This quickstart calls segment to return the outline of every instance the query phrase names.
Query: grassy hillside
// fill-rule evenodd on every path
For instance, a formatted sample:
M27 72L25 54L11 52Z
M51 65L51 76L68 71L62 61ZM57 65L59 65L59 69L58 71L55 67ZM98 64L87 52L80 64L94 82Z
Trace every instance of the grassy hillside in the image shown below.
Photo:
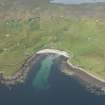
M29 0L0 0L0 12L1 10L0 19L0 71L4 72L5 76L9 76L13 75L16 71L18 71L27 58L37 51L43 48L54 48L64 50L68 52L72 55L72 63L79 65L83 68L84 68L88 71L104 79L105 79L105 30L104 9L105 11L104 5L82 5L74 6L52 5L48 3L48 0L31 0L29 3Z
M0 21L0 71L4 72L6 76L10 76L14 74L21 66L27 58L37 51L43 48L54 48L64 50L68 52L73 55L72 62L73 63L81 66L90 72L95 74L103 78L105 78L105 41L105 21L99 20L94 19L96 18L87 18L75 19L66 17L48 16L50 17L43 16L42 17L32 18L25 20L10 20Z

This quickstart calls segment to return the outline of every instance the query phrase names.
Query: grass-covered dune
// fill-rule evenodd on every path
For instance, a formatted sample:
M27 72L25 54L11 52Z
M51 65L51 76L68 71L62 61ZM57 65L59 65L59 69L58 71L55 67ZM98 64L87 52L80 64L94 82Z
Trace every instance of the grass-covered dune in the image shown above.
M60 50L64 50L71 54L72 56L72 60L71 62L76 65L78 65L85 69L87 71L103 79L105 79L105 28L105 13L104 15L105 7L105 3L76 5L66 5L50 4L49 1L51 0L0 0L0 70L2 73L3 71L5 76L11 76L17 72L29 57L39 50L45 48L54 48Z

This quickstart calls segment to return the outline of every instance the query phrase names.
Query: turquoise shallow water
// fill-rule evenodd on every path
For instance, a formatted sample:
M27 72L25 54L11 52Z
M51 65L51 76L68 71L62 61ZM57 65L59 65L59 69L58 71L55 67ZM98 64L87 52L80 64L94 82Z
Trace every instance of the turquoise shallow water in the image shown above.
M88 3L92 3L101 2L105 2L105 0L52 0L51 3L56 3L69 4L77 4Z
M48 80L51 70L51 66L52 68L54 56L49 56L45 58L41 63L40 69L38 71L33 80L33 86L38 89L47 88L48 86Z
M54 61L53 63L53 59L52 55L51 57L49 56L37 62L37 64L32 67L28 77L27 76L27 81L23 84L22 85L13 87L10 91L6 86L0 86L0 105L105 105L105 96L98 96L94 94L91 93L75 79L71 77L66 75L60 71L59 65L57 65ZM47 88L45 88L46 86L46 84L50 86ZM40 90L36 91L38 90L34 87L40 88ZM41 88L44 87L44 89Z

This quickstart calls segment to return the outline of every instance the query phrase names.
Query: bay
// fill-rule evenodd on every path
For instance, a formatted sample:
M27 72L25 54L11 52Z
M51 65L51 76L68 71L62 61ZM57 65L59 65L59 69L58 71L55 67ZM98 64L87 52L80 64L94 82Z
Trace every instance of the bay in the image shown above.
M5 86L0 86L0 105L105 105L105 96L103 95L101 95L99 96L93 93L92 93L88 90L77 80L73 78L62 73L58 65L55 63L52 64L52 61L51 57L49 57L49 59L47 58L42 59L37 65L33 65L31 72L30 72L26 82L23 84L19 86L11 87L13 88L9 89ZM41 77L44 77L42 76L46 74L44 73L42 73L39 75L41 73L37 72L40 70L45 70L46 66L46 64L48 69L47 72L49 72L45 75L48 77L49 74L49 78L45 78L44 82L46 84L45 80L49 81L48 82L48 86L49 87L38 90L35 88L35 84L33 87L33 80L34 82L36 77L38 78L40 77L40 83L44 81L43 80L43 78L41 82ZM44 69L41 68L42 65ZM40 76L38 77L37 77L38 75ZM44 66L45 64L45 67Z

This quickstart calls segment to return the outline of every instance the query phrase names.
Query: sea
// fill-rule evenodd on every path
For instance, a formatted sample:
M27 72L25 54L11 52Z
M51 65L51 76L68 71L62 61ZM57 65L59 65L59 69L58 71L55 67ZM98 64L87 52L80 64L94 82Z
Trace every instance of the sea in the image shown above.
M24 84L21 84L16 86L10 87L4 86L0 86L0 105L105 105L105 95L98 95L94 93L93 93L89 90L82 84L77 80L72 77L65 74L61 72L59 65L59 62L55 62L54 60L54 56L47 56L39 61L37 64L33 65L27 78Z

